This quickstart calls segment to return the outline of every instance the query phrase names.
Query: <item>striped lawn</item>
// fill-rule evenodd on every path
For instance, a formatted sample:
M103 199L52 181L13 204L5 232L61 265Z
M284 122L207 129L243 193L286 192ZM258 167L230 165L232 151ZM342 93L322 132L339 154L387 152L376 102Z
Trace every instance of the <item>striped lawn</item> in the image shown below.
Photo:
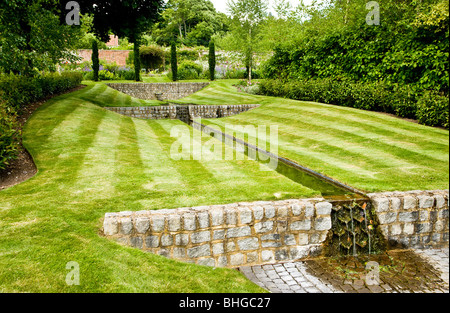
M219 82L183 100L184 102L202 104L238 104L242 95L242 103L260 103L262 107L237 116L223 119L203 121L205 124L216 125L223 130L227 124L231 129L237 125L277 125L279 132L279 154L296 162L342 182L367 192L445 189L449 189L449 131L428 127L379 113L316 103L296 101L278 98L258 96L237 93L231 82Z
M262 290L236 271L203 267L178 262L119 245L99 235L105 213L111 212L147 210L230 203L240 201L298 198L316 196L316 192L293 182L273 171L261 171L259 164L253 161L196 161L172 160L170 150L176 139L170 136L172 126L186 127L197 141L210 142L210 138L178 121L148 121L132 119L108 111L98 106L106 102L117 106L130 99L99 84L91 84L84 90L52 99L42 106L27 123L24 132L24 143L34 158L40 172L27 182L0 192L0 292L261 292ZM79 262L81 275L80 286L69 286L64 282L68 271L64 267L71 261ZM131 103L141 102L131 98Z

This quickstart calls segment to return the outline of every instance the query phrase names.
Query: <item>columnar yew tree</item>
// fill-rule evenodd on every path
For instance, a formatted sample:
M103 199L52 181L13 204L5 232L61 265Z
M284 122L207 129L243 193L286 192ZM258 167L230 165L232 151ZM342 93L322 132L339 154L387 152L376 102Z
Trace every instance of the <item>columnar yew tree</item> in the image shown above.
M215 45L213 41L211 39L209 46L209 70L210 80L214 82L215 76L216 59L215 52Z
M93 40L92 43L92 61L93 65L94 81L98 81L99 79L99 64L100 66L99 58L98 45L97 40Z
M173 81L177 81L178 79L178 74L177 61L177 57L176 44L173 42L171 45L171 63L172 75L172 79Z
M135 76L135 80L137 81L141 81L140 73L141 71L140 51L139 46L139 42L137 39L134 44L134 60Z

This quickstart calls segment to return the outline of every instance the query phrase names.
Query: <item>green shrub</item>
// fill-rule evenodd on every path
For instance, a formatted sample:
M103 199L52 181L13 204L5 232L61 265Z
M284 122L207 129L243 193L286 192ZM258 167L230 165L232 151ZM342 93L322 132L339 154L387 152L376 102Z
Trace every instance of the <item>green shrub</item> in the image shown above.
M179 65L178 70L178 78L179 80L198 79L202 73L204 68L200 65L192 61L184 61Z
M11 163L9 162L13 160L17 157L18 153L18 140L19 134L17 130L17 123L16 119L15 114L12 109L7 107L5 103L0 101L0 170L4 169Z
M212 82L215 78L216 58L215 51L215 45L212 39L209 45L209 57L208 61L209 65L209 78Z
M14 109L16 112L20 112L27 104L34 102L51 95L60 93L79 86L83 78L83 74L76 72L64 72L61 74L57 73L53 73L31 77L15 75L0 75L0 100L4 101L7 107Z
M443 127L449 129L449 98L438 94L435 92L429 91L431 92L425 92L423 96L419 100L417 104L417 116L419 123L429 126L438 126Z
M102 70L98 72L99 80L113 80L115 79L115 75L111 72L107 70Z

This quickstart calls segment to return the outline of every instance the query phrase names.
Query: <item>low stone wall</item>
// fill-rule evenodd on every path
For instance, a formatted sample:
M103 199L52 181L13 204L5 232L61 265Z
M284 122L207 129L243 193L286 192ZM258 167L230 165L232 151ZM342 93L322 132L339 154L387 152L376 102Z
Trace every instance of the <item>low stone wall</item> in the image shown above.
M327 233L331 226L331 215L332 204L321 199L311 199L309 200L294 200L270 202L259 202L167 210L135 212L127 212L107 214L104 221L104 231L105 235L121 243L170 258L205 265L220 267L229 267L293 260L321 253L321 245L326 239Z
M252 103L247 105L221 105L217 106L211 105L176 105L160 106L138 107L121 107L105 108L111 111L127 116L135 118L159 120L160 119L179 119L186 122L195 118L218 118L236 115L251 110L260 106Z
M162 101L171 100L177 100L188 96L208 86L210 83L112 83L107 85L112 88L136 98L147 100L158 100Z
M119 243L182 261L217 267L229 267L273 263L279 261L292 261L321 253L329 232L333 228L331 215L333 208L338 209L343 201L318 199L309 199L242 203L170 210L112 213L105 214L103 230L105 235ZM449 242L449 190L443 191L401 192L369 194L369 200L377 213L382 232L391 245L400 245L405 248L441 246Z
M382 231L390 246L408 248L429 248L435 246L440 246L449 242L449 190L444 191L422 191L400 192L392 192L373 194L368 195L371 199L379 219Z

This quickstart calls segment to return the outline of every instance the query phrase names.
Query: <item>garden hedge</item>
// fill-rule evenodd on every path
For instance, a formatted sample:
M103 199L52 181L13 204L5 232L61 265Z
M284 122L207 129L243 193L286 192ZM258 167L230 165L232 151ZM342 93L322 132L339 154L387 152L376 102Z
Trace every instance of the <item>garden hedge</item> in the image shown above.
M449 98L436 92L421 92L414 89L407 85L390 85L380 82L368 83L357 83L345 81L339 81L328 79L304 80L287 81L266 79L260 83L260 93L264 95L287 98L297 100L317 102L380 112L390 113L405 118L417 119L422 124L429 126L436 126L449 128L448 118L449 110Z

